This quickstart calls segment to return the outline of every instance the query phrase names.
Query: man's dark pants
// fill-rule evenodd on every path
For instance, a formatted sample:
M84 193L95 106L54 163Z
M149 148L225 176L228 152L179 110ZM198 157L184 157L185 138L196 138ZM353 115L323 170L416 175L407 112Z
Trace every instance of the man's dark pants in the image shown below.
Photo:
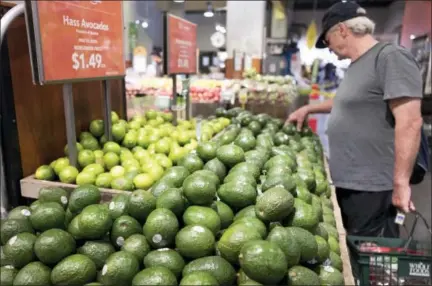
M359 191L340 188L336 188L336 192L338 203L341 209L343 223L348 235L361 236L399 238L399 226L394 222L397 212L396 208L392 204L392 191L383 191L377 192Z

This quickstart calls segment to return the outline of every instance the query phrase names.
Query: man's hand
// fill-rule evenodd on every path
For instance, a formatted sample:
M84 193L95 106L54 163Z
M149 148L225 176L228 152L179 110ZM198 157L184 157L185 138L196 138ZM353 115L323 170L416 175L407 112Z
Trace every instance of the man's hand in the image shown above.
M309 112L308 110L308 106L303 106L291 114L290 115L287 120L288 123L296 122L297 128L297 129L299 132L302 128L306 118Z
M394 188L392 196L392 202L394 206L405 213L408 213L416 210L413 202L411 200L411 188L409 184L405 184L403 185L395 185Z

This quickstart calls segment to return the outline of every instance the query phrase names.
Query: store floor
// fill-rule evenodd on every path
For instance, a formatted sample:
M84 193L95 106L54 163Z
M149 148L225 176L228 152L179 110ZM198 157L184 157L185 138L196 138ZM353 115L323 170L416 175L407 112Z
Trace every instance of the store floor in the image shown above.
M430 172L422 183L416 186L412 186L412 198L418 212L422 214L427 221L430 227L432 225L431 220L432 212L432 208L431 204L432 200L432 180ZM429 246L432 242L431 234L427 230L423 223L419 221L416 228L414 235L414 239L425 242L429 242L428 244ZM407 217L407 221L406 225L408 230L412 228L413 217L414 216L410 215ZM401 233L401 237L405 239L408 235L402 228Z

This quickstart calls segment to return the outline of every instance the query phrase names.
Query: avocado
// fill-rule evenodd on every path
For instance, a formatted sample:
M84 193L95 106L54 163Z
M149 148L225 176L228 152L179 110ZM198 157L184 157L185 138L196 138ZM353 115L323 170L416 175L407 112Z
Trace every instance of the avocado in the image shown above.
M112 199L110 203L109 204L109 213L112 219L114 219L114 220L123 215L127 215L128 213L129 194L116 194Z
M323 265L319 266L317 271L320 279L321 285L328 285L333 286L340 285L344 285L344 278L341 272L337 269L331 266L321 266Z
M156 208L163 208L171 210L177 217L181 217L183 214L186 207L187 202L183 195L182 189L172 188L166 191L157 198L156 204Z
M301 252L301 256L300 261L302 262L306 262L310 261L316 257L318 250L318 246L315 237L308 231L304 229L297 227L286 227L286 229L290 234L290 235L294 237L296 241L300 246Z
M294 199L292 195L286 190L283 187L277 186L268 190L264 193L258 196L255 207L257 217L264 221L270 222L275 221L280 221L287 217L294 209Z
M0 285L11 286L13 285L14 278L15 278L18 272L19 271L12 266L8 265L9 266L2 266L0 269Z
M99 204L86 206L79 215L78 224L80 233L79 234L80 237L86 239L102 239L111 228L113 224L108 208L104 206Z
M160 266L156 266L154 267L147 268L137 273L133 278L132 282L132 286L150 285L173 286L177 285L177 280L175 276L168 268Z
M267 191L267 190L280 185L281 186L286 190L292 194L293 194L294 191L296 187L296 185L293 179L290 175L285 173L281 173L280 175L275 175L271 176L267 175L266 178L261 187L263 192Z
M317 255L315 259L318 263L324 263L329 257L330 253L330 249L328 244L326 240L320 236L315 235L315 237L317 244L318 248Z
M206 170L210 171L214 173L218 176L220 181L223 181L227 173L227 170L225 166L219 159L215 158L214 158L210 160L204 165L203 169Z
M185 266L185 262L181 255L177 251L170 249L159 249L150 252L145 256L144 260L144 264L145 268L160 266L168 268L178 279L180 277Z
M57 187L41 187L43 188L39 189L39 193L38 200L42 202L55 202L60 204L64 207L68 206L68 201L69 193L65 190L63 188Z
M266 240L274 243L278 245L285 254L287 262L288 267L294 266L298 264L300 260L301 252L300 246L293 235L283 227L279 226L275 226L271 231L267 237Z
M86 283L92 282L96 277L96 267L94 263L91 259L84 255L79 254L75 254L65 258L61 261L52 269L51 276L51 280L52 284L57 285L82 285Z
M30 221L34 229L39 231L43 231L48 230L52 228L57 228L61 229L65 228L64 222L65 220L65 212L64 208L60 204L53 202L43 202L30 214Z
M152 247L157 249L167 247L174 245L175 237L179 229L179 223L174 213L167 209L161 208L155 210L151 212L146 221L143 227L143 232L148 241Z
M76 243L72 236L67 232L63 230L59 229L51 229L44 232L38 236L35 242L34 247L34 251L38 259L45 264L48 265L56 264L64 258L74 253L76 249Z
M255 217L244 217L239 219L238 219L231 225L233 226L239 224L245 225L247 227L252 228L258 231L263 239L267 236L267 228L265 224L262 221Z
M72 213L78 213L87 206L93 204L98 204L101 199L101 194L98 188L92 185L83 185L78 187L74 190L70 194L68 207Z
M179 161L178 166L182 166L186 168L190 173L194 173L194 172L202 169L204 165L203 161L201 159L198 155L191 153L185 156Z
M5 245L8 241L9 239L18 234L21 233L25 232L30 233L34 233L34 231L29 221L25 219L7 219L1 221L0 232L1 241L1 245Z
M129 197L128 210L129 215L137 220L141 223L145 223L147 218L152 211L156 209L156 204L157 198L149 191L139 190L135 190Z
M230 168L241 162L245 161L244 153L243 149L238 146L234 145L223 145L217 149L217 158L226 166Z
M316 214L316 210L311 205L306 203L301 200L296 198L294 201L294 211L288 216L286 220L284 220L284 225L289 226L300 227L310 231L314 231L319 222Z
M223 258L219 256L209 256L207 257L199 258L192 261L187 264L184 268L182 273L183 277L196 272L205 272L210 274L218 280L219 285L233 285L236 279L236 273L232 265L227 261Z
M183 221L185 225L201 225L206 227L212 231L216 235L219 231L221 227L221 221L219 216L217 212L210 207L196 206L189 206L183 215Z
M213 201L215 197L217 189L216 183L214 181L210 181L208 176L196 173L186 178L183 184L183 189L184 195L191 204L200 205L210 205ZM218 179L220 178L215 175Z
M209 285L219 285L219 284L215 277L209 273L207 272L201 271L197 271L189 274L182 278L179 285L182 286L190 286Z
M257 229L248 227L244 224L240 223L229 227L222 235L217 243L216 247L222 257L228 261L233 264L238 264L238 256L242 247L247 241L254 240L261 240L262 238L261 234L259 233Z
M238 212L236 213L234 217L234 221L235 221L244 217L256 217L255 206L256 205L250 205L252 206L248 206L242 209Z
M221 201L217 201L213 203L211 207L216 211L220 218L221 224L221 229L225 229L231 225L233 221L234 215L233 211L232 210L228 205Z
M111 254L115 252L115 249L110 243L102 241L86 241L82 246L77 249L77 253L80 254L84 255L88 257L93 261L95 265L97 270L101 270L106 260Z
M121 250L127 252L134 254L137 257L138 261L143 261L144 257L151 251L151 248L145 236L140 234L134 234L130 236L124 241L123 247L122 245Z
M34 261L36 262L31 262L19 270L14 279L13 282L13 285L47 285L51 285L51 270L49 267L38 261ZM1 285L12 285L12 284L5 284L1 283ZM3 275L1 275L1 279L3 280Z
M255 188L250 184L241 182L237 182L234 180L232 181L221 185L217 193L220 199L234 209L239 209L255 204L257 196L257 192Z
M130 285L134 277L139 271L139 262L137 258L134 254L124 251L119 251L110 255L106 261L105 265L103 266L100 279L104 285Z
M237 285L241 286L244 285L258 285L256 286L264 285L260 283L251 279L251 278L246 275L242 269L240 269L237 275Z
M36 236L34 234L30 233L23 232L16 235L9 239L7 243L3 246L3 250L4 254L9 260L12 266L16 268L20 268L35 260L35 255L33 251L34 244L36 240Z
M186 167L182 166L175 166L170 168L164 173L164 174L160 181L167 182L168 182L171 187L175 187L177 188L182 186L183 182L186 178L186 177L190 175L190 172ZM157 194L153 193L156 197L161 194L157 193Z
M113 222L112 229L110 233L111 243L117 247L123 246L125 240L134 234L142 234L142 226L137 220L132 217L123 215L119 217Z
M285 276L287 268L287 261L284 253L277 244L269 241L261 241L257 240L245 243L241 249L239 256L239 261L241 268L247 276L256 281L265 284L275 284L280 282Z
M317 286L322 285L318 276L315 272L305 267L298 265L299 266L294 266L289 269L288 272L288 285L296 286L311 285L315 285Z
M197 225L191 225L183 228L178 232L175 238L175 245L177 250L183 257L190 258L198 258L210 255L214 252L215 237L211 230L203 226Z

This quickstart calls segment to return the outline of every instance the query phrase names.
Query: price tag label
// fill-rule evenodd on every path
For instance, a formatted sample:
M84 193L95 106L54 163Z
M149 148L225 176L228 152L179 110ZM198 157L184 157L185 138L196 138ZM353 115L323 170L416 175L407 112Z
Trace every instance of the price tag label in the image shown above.
M198 142L202 141L201 140L201 124L202 126L201 118L197 118L196 121L197 119L196 126L196 137Z
M124 76L125 70L123 44L123 30L122 1L31 1L31 11L35 44L35 49L38 75L37 79L40 83L61 82L69 82L75 80L96 79L118 77Z
M167 30L168 66L168 74L194 74L197 70L197 45L196 41L197 33L197 25L186 20L170 14L168 14L166 19L167 23Z

